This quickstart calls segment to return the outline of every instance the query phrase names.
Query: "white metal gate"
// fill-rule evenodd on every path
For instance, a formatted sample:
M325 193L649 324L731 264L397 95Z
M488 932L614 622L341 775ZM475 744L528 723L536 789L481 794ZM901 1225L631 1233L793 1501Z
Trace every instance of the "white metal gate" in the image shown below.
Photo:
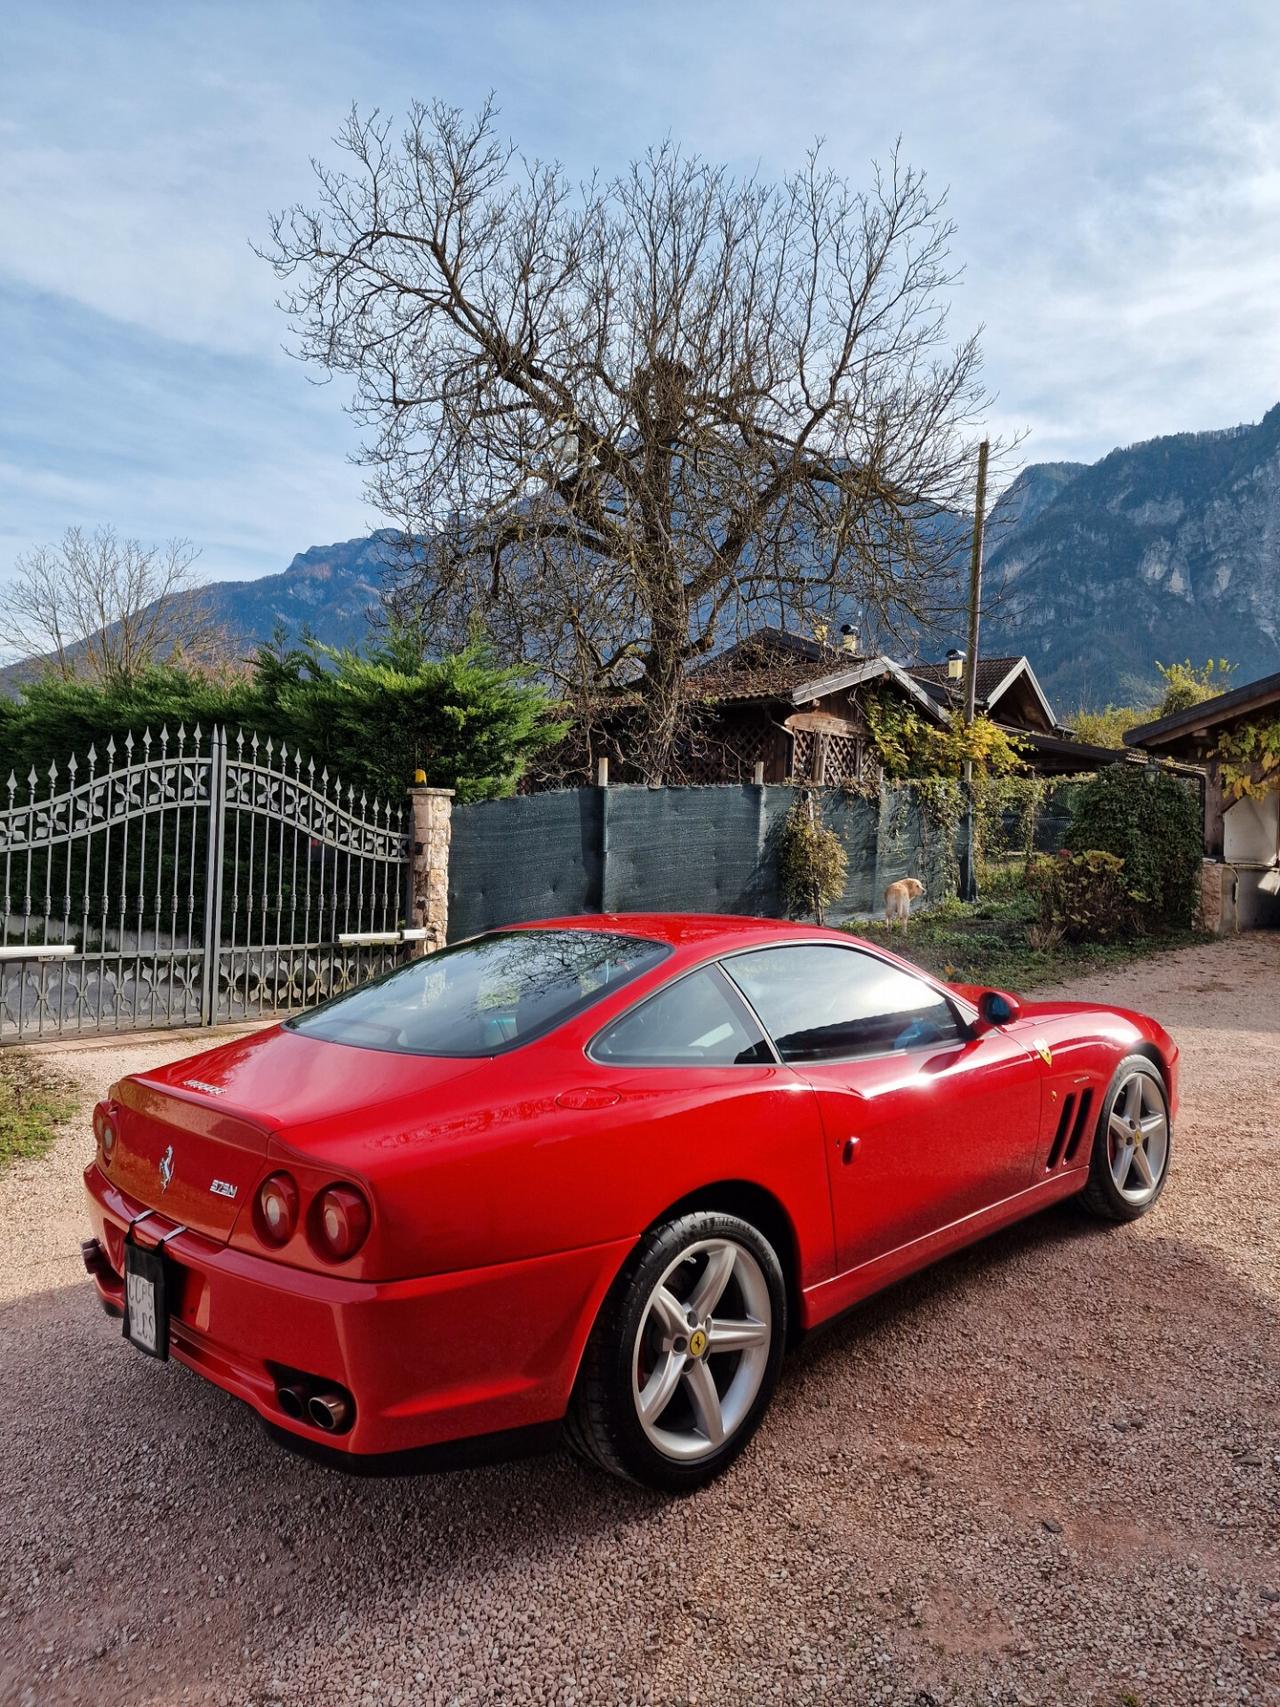
M209 1024L303 1008L388 969L402 956L409 844L405 807L357 792L282 743L215 728L210 736L181 727L107 743L104 766L91 746L84 763L51 764L43 782L33 768L23 785L11 772L0 821L0 1043L116 1030Z

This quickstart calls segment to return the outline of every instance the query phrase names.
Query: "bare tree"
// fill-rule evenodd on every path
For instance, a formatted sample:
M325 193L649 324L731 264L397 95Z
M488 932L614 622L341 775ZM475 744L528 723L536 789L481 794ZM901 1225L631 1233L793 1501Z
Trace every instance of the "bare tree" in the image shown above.
M491 102L472 120L440 103L415 107L398 141L387 118L352 112L337 141L350 160L341 171L317 163L318 203L274 218L269 249L301 356L353 380L372 500L403 530L391 601L447 639L476 626L540 664L586 711L627 692L640 765L652 776L667 771L688 691L685 666L742 623L852 615L882 630L926 623L957 607L954 509L968 500L971 432L987 407L975 337L950 347L945 329L952 229L919 173L894 158L861 193L822 166L818 147L783 184L739 179L667 142L614 179L573 186L560 167L524 159L496 136Z
M201 663L222 662L228 655L228 638L201 594L192 571L199 552L187 540L175 539L162 546L146 546L135 540L121 540L109 526L89 534L78 528L68 528L59 544L39 547L17 560L13 580L0 589L0 641L26 658L37 659L65 678L83 677L102 682L129 678L156 662L178 657Z

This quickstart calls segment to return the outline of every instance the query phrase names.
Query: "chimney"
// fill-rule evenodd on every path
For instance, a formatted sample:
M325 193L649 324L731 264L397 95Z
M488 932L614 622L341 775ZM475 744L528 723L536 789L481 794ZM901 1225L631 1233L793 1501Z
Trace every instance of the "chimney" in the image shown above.
M841 626L841 646L843 651L854 656L858 655L859 645L859 639L857 629L852 625L847 623Z
M961 649L953 648L946 653L946 674L949 681L959 682L963 679L966 659L966 654Z

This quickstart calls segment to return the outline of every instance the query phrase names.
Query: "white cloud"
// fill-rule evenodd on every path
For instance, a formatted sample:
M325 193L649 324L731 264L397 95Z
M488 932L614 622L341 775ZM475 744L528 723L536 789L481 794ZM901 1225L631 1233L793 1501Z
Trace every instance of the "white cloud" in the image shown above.
M825 133L829 160L858 181L901 132L905 153L950 190L965 278L954 307L957 334L984 320L988 376L1001 395L992 426L1031 426L1027 458L1092 457L1144 435L1253 419L1275 400L1280 360L1280 124L1274 99L1280 12L1269 0L1171 8L1162 0L902 0L894 6L848 5L846 0L719 0L694 8L669 0L470 4L182 4L136 11L69 0L7 19L0 112L0 310L5 352L0 397L0 574L14 551L75 521L107 521L147 537L193 536L214 574L281 568L295 550L366 526L341 383L318 394L279 350L285 334L269 269L250 252L270 209L309 195L308 155L333 153L328 140L352 97L402 113L410 96L442 95L470 107L495 86L507 127L528 151L606 170L667 132L716 157L774 174L794 165L815 133Z

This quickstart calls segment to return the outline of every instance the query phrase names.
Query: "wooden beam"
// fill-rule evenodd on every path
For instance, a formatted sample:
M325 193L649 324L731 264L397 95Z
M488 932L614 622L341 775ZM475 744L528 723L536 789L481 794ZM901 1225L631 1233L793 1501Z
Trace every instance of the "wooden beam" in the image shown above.
M1219 763L1210 760L1205 773L1204 798L1204 852L1207 857L1220 860L1223 856L1225 803Z

